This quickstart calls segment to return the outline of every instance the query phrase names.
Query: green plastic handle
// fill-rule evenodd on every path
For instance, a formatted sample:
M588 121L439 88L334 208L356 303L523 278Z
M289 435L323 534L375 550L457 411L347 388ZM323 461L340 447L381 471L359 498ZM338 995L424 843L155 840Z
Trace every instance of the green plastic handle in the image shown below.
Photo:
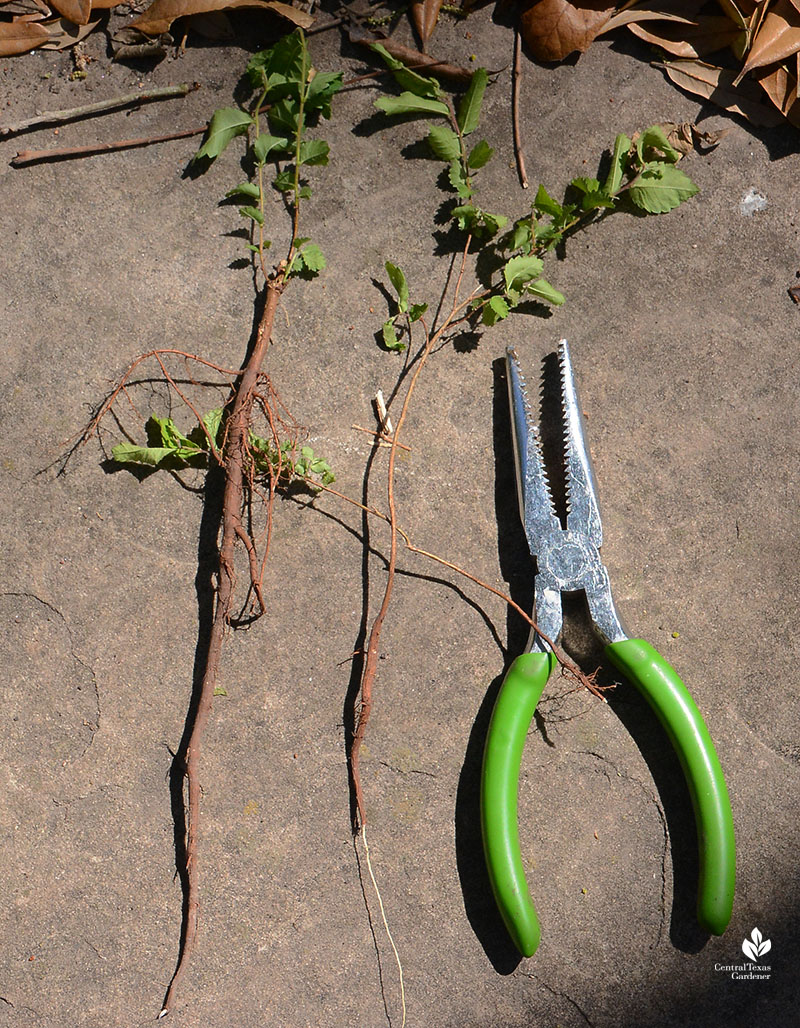
M538 702L556 661L552 653L525 653L516 658L506 674L495 704L486 739L481 780L481 819L484 851L489 878L498 908L514 944L524 956L533 956L539 944L540 930L538 917L527 887L521 854L518 829L518 790L522 754L528 730Z
M605 646L606 655L629 679L648 702L663 726L680 760L693 805L698 834L699 868L697 919L702 928L714 935L721 935L730 921L735 888L735 840L730 800L720 764L710 735L697 706L673 668L650 644L642 640L625 640Z

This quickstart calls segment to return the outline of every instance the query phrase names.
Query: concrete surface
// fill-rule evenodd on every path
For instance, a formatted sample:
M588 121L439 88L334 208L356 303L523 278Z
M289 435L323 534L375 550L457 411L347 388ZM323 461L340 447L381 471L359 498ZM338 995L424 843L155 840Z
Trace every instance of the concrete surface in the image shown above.
M564 334L572 343L604 505L607 561L626 620L678 667L706 717L728 778L738 835L738 891L732 924L722 939L702 939L694 925L695 833L678 769L648 712L625 685L606 706L553 681L525 750L520 814L523 853L544 929L535 959L514 958L487 893L477 822L477 778L488 717L505 665L523 647L526 631L497 598L407 553L385 630L364 768L372 859L404 970L409 1026L416 1028L642 1028L791 1025L795 1016L798 900L798 469L797 309L786 296L798 266L798 135L790 130L759 134L674 90L638 47L612 39L561 68L526 67L522 115L530 177L559 193L574 174L591 172L615 134L667 119L733 127L718 151L686 161L701 194L667 217L615 216L571 241L548 275L569 300L548 318L516 316L467 347L444 347L421 379L397 479L401 520L417 542L530 603L530 577L517 522L500 357L513 341L533 369ZM37 53L0 63L3 120L129 91L138 83L201 82L191 97L0 142L3 473L3 716L0 807L2 973L0 1024L9 1028L132 1028L155 1019L178 952L180 909L168 773L187 713L198 628L197 570L202 498L165 475L106 474L98 444L79 452L62 476L53 462L130 359L153 346L176 346L236 367L251 329L253 298L249 273L228 266L242 254L235 211L217 201L240 176L235 146L202 178L183 176L194 140L14 171L7 163L20 147L162 133L200 122L230 99L247 54L237 46L191 44L182 59L131 68L110 64L98 33L86 82L69 82L69 54ZM401 1025L398 978L369 880L350 839L343 711L367 596L372 616L384 585L387 532L373 524L365 561L359 512L326 498L311 511L289 500L278 503L265 620L229 638L203 761L201 939L171 1023L208 1028ZM327 132L333 152L308 213L331 268L317 281L288 291L268 367L284 398L336 469L341 490L359 498L371 443L351 425L370 425L375 388L391 389L400 362L374 343L386 304L375 284L388 257L406 269L415 299L435 300L447 272L433 235L435 165L401 155L419 136L418 124L377 125L371 89L342 94ZM529 200L513 174L509 108L510 34L485 11L437 30L435 53L503 69L487 97L485 126L498 155L483 176L494 209L522 215ZM772 942L769 979L737 980L717 965L746 964L740 945L756 926ZM312 42L318 67L364 70L357 56L331 32ZM143 412L166 412L157 386L137 394ZM748 216L740 203L754 189L767 203ZM379 454L369 496L383 506ZM593 669L578 627L566 639Z

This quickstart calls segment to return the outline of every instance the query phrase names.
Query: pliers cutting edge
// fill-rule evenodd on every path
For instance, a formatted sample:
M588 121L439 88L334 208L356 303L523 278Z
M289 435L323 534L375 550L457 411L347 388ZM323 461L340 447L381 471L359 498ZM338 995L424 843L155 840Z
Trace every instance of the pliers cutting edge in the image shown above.
M517 355L512 348L507 353L508 382L521 516L537 569L534 592L536 630L532 631L528 650L514 660L506 675L496 701L486 739L481 786L481 823L486 863L496 902L514 944L524 956L533 956L541 940L538 917L526 885L518 832L518 785L524 742L538 702L557 660L548 641L556 645L562 626L561 594L584 591L593 626L605 646L605 655L636 687L655 712L679 758L694 809L699 845L698 922L709 934L722 935L731 917L735 883L735 840L729 796L714 745L699 710L675 671L649 643L627 637L612 597L608 573L601 559L602 528L594 478L583 432L583 424L567 341L559 342L567 499L566 529L556 512L544 464L539 430L533 419Z

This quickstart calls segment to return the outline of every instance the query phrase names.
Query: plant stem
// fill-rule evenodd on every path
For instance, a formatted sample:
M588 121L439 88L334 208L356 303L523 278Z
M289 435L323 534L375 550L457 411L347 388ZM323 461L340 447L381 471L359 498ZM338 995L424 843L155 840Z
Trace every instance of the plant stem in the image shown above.
M205 132L208 126L204 124L194 128L157 136L136 138L72 147L19 151L9 163L15 167L40 161L53 160L68 157L78 157L140 147L168 141L190 137Z
M184 763L188 794L185 854L186 905L180 952L177 965L165 997L159 1018L165 1016L174 1006L175 994L195 948L198 924L199 890L197 855L200 796L199 764L202 738L210 716L224 638L230 620L236 579L234 561L236 541L244 534L241 511L245 483L248 435L255 390L270 340L275 313L285 285L284 273L280 271L268 280L265 307L259 324L255 344L238 380L227 422L223 459L225 480L222 503L222 534L218 552L217 589L215 609L196 711L184 750Z

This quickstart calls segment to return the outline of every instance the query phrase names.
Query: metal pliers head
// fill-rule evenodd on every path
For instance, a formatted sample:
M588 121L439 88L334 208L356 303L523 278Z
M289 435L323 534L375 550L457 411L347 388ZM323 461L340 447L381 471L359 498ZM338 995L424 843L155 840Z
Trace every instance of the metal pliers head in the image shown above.
M558 345L561 385L561 400L567 508L566 528L557 514L543 457L541 434L533 416L526 385L515 350L510 347L507 352L508 384L521 516L532 556L536 559L535 604L537 629L532 632L528 648L534 652L546 652L556 643L562 627L561 593L585 592L593 626L605 645L627 638L613 601L608 573L601 559L602 525L596 486L583 428L583 422L567 340L563 338Z

